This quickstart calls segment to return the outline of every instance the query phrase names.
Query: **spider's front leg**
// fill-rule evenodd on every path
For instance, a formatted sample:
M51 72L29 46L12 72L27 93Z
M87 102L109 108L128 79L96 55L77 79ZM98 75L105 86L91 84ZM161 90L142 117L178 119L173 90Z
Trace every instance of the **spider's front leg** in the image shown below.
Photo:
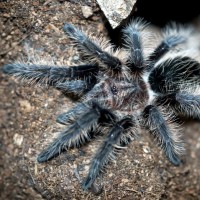
M111 53L105 51L94 41L87 36L81 31L72 25L66 23L64 26L64 31L68 36L70 38L75 41L77 47L80 51L81 52L88 57L90 57L93 62L98 63L100 63L106 70L110 70L116 72L121 72L122 66L123 65L119 58L115 57L116 56L111 55Z
M167 157L170 161L172 163L175 165L179 165L182 161L179 159L179 155L184 151L183 145L178 134L178 131L176 126L175 128L173 124L169 118L169 116L165 117L163 115L156 106L152 105L148 105L144 110L143 112L143 116L145 125L153 134L159 142Z
M91 105L88 105L87 110L85 108L85 112L81 114L80 115L77 120L74 121L65 131L61 132L57 138L43 151L39 154L38 158L38 162L44 162L49 160L56 156L58 156L61 152L61 151L69 148L78 146L87 141L90 140L89 132L94 128L96 127L100 119L105 118L108 122L113 123L111 122L115 120L115 116L108 110L101 107L95 102L91 102Z
M68 67L60 67L56 66L40 65L33 64L19 63L14 63L12 64L8 64L3 67L3 72L7 74L11 75L19 79L24 80L31 84L35 83L44 84L48 85L53 86L63 91L75 91L79 92L81 90L89 90L96 82L96 76L99 70L97 65L84 65ZM70 80L77 79L83 79L78 82L74 81L73 80L70 84Z

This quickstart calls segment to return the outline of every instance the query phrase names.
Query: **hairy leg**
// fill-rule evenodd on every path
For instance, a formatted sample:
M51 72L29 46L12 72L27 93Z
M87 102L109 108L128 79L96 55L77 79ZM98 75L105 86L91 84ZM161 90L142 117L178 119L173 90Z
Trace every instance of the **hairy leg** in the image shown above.
M145 61L143 55L142 41L141 36L142 38L142 33L143 29L145 29L147 25L143 20L139 18L140 19L135 20L123 30L124 36L125 45L128 50L130 53L129 59L127 63L129 68L132 72L139 72L144 69L144 65Z
M79 78L80 79L85 79L88 84L95 82L95 75L97 75L98 71L99 70L97 65L84 65L68 67L60 67L54 66L40 65L20 63L15 63L11 64L8 64L3 67L3 72L10 75L14 76L19 79L27 81L29 83L34 83L45 84L53 86L55 86L64 82L68 80L71 80Z
M157 97L156 102L156 104L166 106L172 108L177 115L181 115L187 117L196 118L200 119L200 95L193 95L187 92L179 92L177 93L173 93Z
M105 51L104 51L91 39L87 36L81 31L72 25L66 23L63 28L65 33L73 40L74 40L79 50L83 53L88 57L88 56L94 60L94 62L100 62L104 66L106 70L110 70L114 72L120 72L122 68L122 63L118 58L113 56L109 53Z
M173 122L172 124L171 120L168 115L168 119L166 119L156 106L150 105L144 109L143 113L144 123L146 127L150 130L159 142L166 155L170 162L174 164L175 165L179 165L181 162L178 155L182 153L183 149L183 145L181 141L180 140L177 130L177 128L173 127Z
M3 67L3 72L14 76L18 78L19 79L24 80L28 83L31 84L44 84L56 87L58 89L64 92L72 92L76 94L82 95L91 90L96 83L96 76L98 72L98 66L90 65L84 65L69 67L61 67L41 65L36 65L32 64L30 65L22 63L16 63L12 64L8 64ZM83 80L72 80L78 78Z
M135 121L132 119L128 117L125 118L117 122L110 131L101 147L99 149L93 159L90 167L89 172L85 180L84 181L82 186L84 190L86 190L90 188L99 174L104 168L108 163L111 160L115 159L117 151L118 153L121 148L122 148L121 143L122 141L127 140L128 136L129 133L130 135L130 128L135 125Z
M68 127L65 131L61 132L57 138L43 151L39 154L38 158L38 162L44 162L49 160L56 156L58 156L61 152L61 151L69 148L78 146L83 143L84 143L89 140L90 140L89 134L88 133L97 126L98 123L100 118L102 118L102 114L107 116L107 120L111 122L113 119L114 121L114 116L110 111L100 107L96 102L92 102L92 106L87 108L89 109L82 114L81 114L77 120Z
M163 34L163 38L159 45L157 46L153 52L154 53L151 53L147 59L149 62L147 69L149 71L151 71L154 66L155 63L163 56L173 48L182 43L186 42L192 31L193 30L189 27L187 27L187 28L177 24L171 24L167 26L166 27L163 31L162 36Z

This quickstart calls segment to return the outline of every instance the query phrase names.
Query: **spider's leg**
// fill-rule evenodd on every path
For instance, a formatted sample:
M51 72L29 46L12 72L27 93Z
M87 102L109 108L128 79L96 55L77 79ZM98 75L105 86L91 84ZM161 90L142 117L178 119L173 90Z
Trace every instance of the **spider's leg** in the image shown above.
M174 112L178 115L181 115L187 117L196 118L200 119L200 95L194 95L187 92L179 92L177 93L173 93L160 96L158 96L156 100L156 104L166 106L172 108Z
M169 119L165 119L163 115L158 109L156 106L152 105L148 105L144 110L143 112L143 116L145 125L153 134L159 142L167 157L170 161L172 163L175 165L179 165L181 162L178 155L181 154L184 149L181 141L177 131L178 131L177 128L173 127L173 123L169 121L171 120Z
M79 78L80 79L86 79L86 85L88 81L88 85L90 81L91 78L95 83L95 75L97 75L98 71L99 70L97 65L84 65L68 67L62 67L43 65L30 64L22 63L11 63L13 64L8 64L3 67L3 72L18 78L19 79L27 81L29 83L36 83L45 84L49 85L54 86L67 80L75 79Z
M73 80L69 81L66 81L62 83L57 84L56 87L58 89L65 93L73 93L80 96L83 95L92 89L96 82L92 82L88 83L86 81L82 80Z
M123 139L128 137L127 134L128 133L133 130L130 128L134 126L136 122L132 119L128 117L125 117L114 125L107 136L104 142L97 152L93 159L87 176L82 185L83 189L86 190L90 188L99 174L111 160L115 159L116 155L117 152L124 147L121 146L121 141L122 143Z
M148 24L143 21L143 20L139 18L138 20L133 20L135 21L129 24L123 31L124 35L125 33L124 39L126 48L128 49L130 53L128 63L127 61L128 66L132 72L144 70L144 60L142 44L141 35L142 37L142 32Z
M79 103L78 105L71 109L67 112L65 112L59 115L56 120L57 122L64 125L68 125L70 121L74 121L76 116L80 115L80 114L88 111L88 107L87 105L83 103Z
M180 44L185 43L192 31L191 27L185 28L177 24L169 24L163 31L163 38L159 45L155 48L155 50L151 53L147 59L149 62L147 69L147 70L151 71L154 66L154 65L159 59L173 48Z
M187 56L182 56L178 54L179 55L175 55L172 59L168 58L156 64L154 69L153 69L149 75L149 81L152 89L156 92L164 94L165 93L169 93L175 91L177 91L184 87L188 88L194 85L195 84L200 84L200 63L195 60L194 59Z
M88 106L88 110L83 113L85 114L80 115L78 119L68 127L65 131L61 132L57 138L43 151L40 153L37 160L41 163L47 161L60 154L61 151L69 148L78 146L87 141L91 139L90 138L89 134L90 130L94 128L97 124L102 115L106 115L106 119L111 121L114 120L114 116L109 110L101 108L96 102L92 102L92 106L89 108Z
M66 23L63 28L64 32L68 35L68 37L75 41L76 44L79 50L87 56L91 58L96 62L103 64L103 66L106 69L116 72L120 72L122 67L122 63L118 58L113 56L109 53L105 51L104 51L91 39L87 36L81 31L72 25Z

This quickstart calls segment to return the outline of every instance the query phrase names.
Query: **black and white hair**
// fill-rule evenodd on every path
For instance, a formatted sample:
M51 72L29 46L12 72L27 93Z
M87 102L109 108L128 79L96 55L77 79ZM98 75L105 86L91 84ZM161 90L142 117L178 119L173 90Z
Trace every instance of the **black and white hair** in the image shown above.
M48 161L58 155L64 150L79 146L91 140L91 133L96 134L100 132L104 133L105 139L92 159L88 175L85 179L82 186L85 191L91 187L100 173L110 161L116 158L117 153L130 143L138 133L141 127L146 127L150 133L154 135L164 152L169 161L176 166L181 163L180 155L184 152L184 146L180 134L179 126L175 122L177 117L181 115L186 117L199 118L200 114L200 97L199 92L200 74L200 64L194 57L193 50L185 51L182 44L187 43L193 33L191 28L182 26L172 23L165 28L162 32L160 42L156 42L157 36L149 29L150 25L139 18L133 21L123 29L124 47L116 50L109 42L103 39L94 39L88 36L82 31L70 24L65 24L63 28L66 35L73 41L75 46L82 55L85 60L85 64L74 66L60 66L39 63L34 61L27 62L18 62L5 65L3 71L19 79L26 80L31 84L49 85L65 93L74 93L80 97L78 104L70 110L62 113L57 117L57 122L66 126L56 139L39 154L38 159L40 163Z

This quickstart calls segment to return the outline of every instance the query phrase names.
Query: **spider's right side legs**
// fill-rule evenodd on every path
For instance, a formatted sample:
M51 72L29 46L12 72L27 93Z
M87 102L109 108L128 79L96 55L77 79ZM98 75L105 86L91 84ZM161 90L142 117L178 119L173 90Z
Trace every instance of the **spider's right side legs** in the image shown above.
M152 105L148 105L144 110L143 113L143 117L145 126L146 126L159 142L166 155L170 162L174 164L175 165L179 165L181 162L179 158L179 154L181 154L184 149L179 137L177 128L174 127L169 116L168 117L164 117L160 110L156 106Z
M78 104L78 105L66 112L62 113L57 117L56 121L61 124L66 125L68 125L70 121L74 121L75 120L75 116L77 116L81 114L82 113L83 113L87 112L89 108L87 104L81 103Z
M136 128L137 121L129 117L124 117L124 118L114 124L112 128L109 132L106 138L94 157L90 166L90 168L87 176L82 185L83 189L86 190L90 188L96 179L99 174L104 168L108 163L111 160L115 159L116 155L116 153L120 151L119 150L125 148L121 145L121 141L122 142L128 143L128 139L130 139L130 135L131 130L137 131ZM135 133L136 132L132 133L135 134Z

